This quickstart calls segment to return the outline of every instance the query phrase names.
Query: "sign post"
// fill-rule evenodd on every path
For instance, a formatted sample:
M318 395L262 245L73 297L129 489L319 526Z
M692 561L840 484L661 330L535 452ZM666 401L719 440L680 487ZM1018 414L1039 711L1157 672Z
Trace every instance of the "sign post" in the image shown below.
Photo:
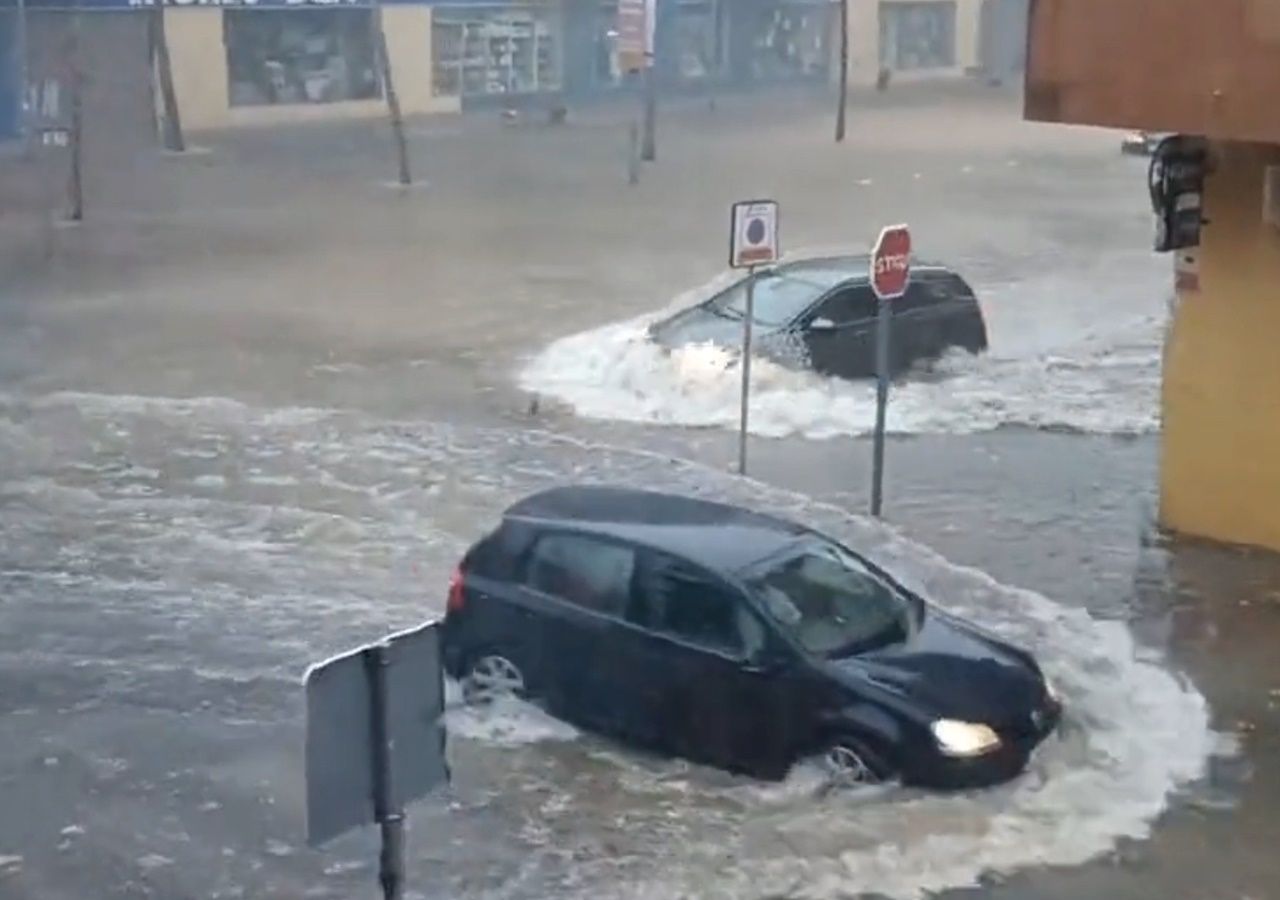
M891 303L904 295L909 285L910 275L911 235L907 224L883 228L870 257L870 281L878 302L876 337L877 406L874 434L871 515L881 517L882 507L886 417L891 370L890 354L892 314Z
M774 264L779 259L778 228L778 204L771 200L756 200L735 203L731 210L730 267L739 269L744 268L748 270L743 321L743 339L741 361L741 395L738 473L746 475L751 360L754 314L754 294L757 266Z
M385 900L401 900L404 895L404 826L406 805L450 778L445 756L444 699L438 623L429 623L314 666L305 674L306 711L305 781L308 843L316 847L353 828L377 823L382 837L379 874Z

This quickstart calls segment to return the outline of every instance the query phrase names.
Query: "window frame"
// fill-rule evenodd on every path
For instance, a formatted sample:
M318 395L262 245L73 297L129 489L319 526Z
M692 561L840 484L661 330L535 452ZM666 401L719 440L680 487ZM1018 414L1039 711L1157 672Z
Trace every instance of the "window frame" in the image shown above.
M760 650L764 651L775 642L775 629L756 609L744 589L730 580L686 558L666 551L639 546L632 578L632 599L622 623L646 635L688 649L718 657L740 666L748 664L752 661L742 629L735 620L734 625L738 640L737 649L711 645L669 630L663 625L638 621L634 613L645 602L643 590L645 580L654 561L664 559L675 562L698 578L717 588L720 595L728 599L731 606L731 616L743 611L753 617L763 633L764 639Z
M875 297L870 285L855 282L841 285L831 290L816 301L804 318L804 323L806 330L817 318L825 318L833 322L836 330L856 328L874 320L876 316ZM842 322L822 313L826 305L846 295L852 296L863 293L870 296L872 303L869 314L846 320Z
M625 623L635 592L636 574L640 559L640 550L634 544L605 535L565 528L538 529L531 538L516 566L514 573L516 582L524 589L551 600L563 607L612 622ZM530 573L540 545L549 538L578 540L627 551L632 557L631 570L626 580L625 590L620 603L615 609L605 609L584 605L568 597L547 590L532 583L530 579Z

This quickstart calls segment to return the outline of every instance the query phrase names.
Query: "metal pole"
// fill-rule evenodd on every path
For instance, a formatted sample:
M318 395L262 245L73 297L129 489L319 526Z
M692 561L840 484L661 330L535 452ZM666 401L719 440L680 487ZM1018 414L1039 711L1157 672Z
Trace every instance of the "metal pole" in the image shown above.
M849 51L849 0L840 0L840 49L839 70L838 103L835 139L838 143L844 141L846 134Z
M174 152L185 152L186 147L174 82L166 28L165 11L162 3L157 2L150 12L149 25L154 63L160 89L163 113L162 142L165 149Z
M27 26L27 13L26 0L17 0L17 16L15 41L17 45L18 73L20 88L19 128L26 152L32 149L30 129L29 98L29 68Z
M748 270L745 311L743 328L741 398L738 473L745 476L747 468L747 453L751 359L753 328L755 266L750 266Z
M643 71L643 135L641 157L646 162L656 161L656 127L657 111L656 58L651 53L646 59L646 65Z
M399 184L406 187L412 184L408 150L401 108L394 84L392 66L389 56L383 23L381 4L380 0L374 6L375 20L375 30L374 39L380 78L382 83L397 154Z
M71 131L70 137L71 149L69 196L70 206L68 217L71 221L82 221L84 214L83 191L83 96L84 78L82 53L81 14L77 6L73 14L71 26L72 36L70 51Z
M640 180L640 148L639 127L636 121L631 121L629 128L628 159L628 183L633 186L638 185Z
M891 311L889 300L880 300L878 304L876 338L877 403L873 453L873 469L871 513L874 517L881 517L882 504L886 416L890 377L890 351Z
M405 878L404 811L395 807L391 767L386 671L389 662L386 657L387 646L374 646L365 651L365 661L370 677L372 721L370 731L374 764L374 805L375 817L380 826L382 843L379 864L379 880L382 887L384 900L402 900Z

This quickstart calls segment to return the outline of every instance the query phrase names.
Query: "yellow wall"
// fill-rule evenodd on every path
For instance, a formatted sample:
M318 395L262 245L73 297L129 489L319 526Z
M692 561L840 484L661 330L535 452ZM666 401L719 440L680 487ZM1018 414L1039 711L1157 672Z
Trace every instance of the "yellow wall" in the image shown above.
M228 124L229 103L227 65L222 33L222 10L214 8L188 9L170 9L165 10L165 30L168 40L172 70L179 111L184 127L195 130L222 127Z
M384 116L387 108L383 99L317 104L271 105L231 108L222 22L223 10L214 8L171 8L166 11L166 25L176 92L184 126L193 130L302 121ZM404 115L459 111L459 98L433 97L432 75L431 9L424 6L396 6L383 9L383 25L396 89Z
M1267 163L1280 164L1280 146L1229 144L1214 146L1215 171L1206 181L1204 233L1200 253L1200 290L1181 293L1166 344L1163 396L1163 453L1161 483L1161 519L1166 527L1192 535L1280 550L1280 230L1263 223L1263 168Z

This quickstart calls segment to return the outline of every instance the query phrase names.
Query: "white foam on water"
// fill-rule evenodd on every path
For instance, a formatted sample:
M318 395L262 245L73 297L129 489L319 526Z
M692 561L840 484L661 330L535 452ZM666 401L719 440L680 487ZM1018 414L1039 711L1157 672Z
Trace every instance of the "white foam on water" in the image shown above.
M1033 651L1065 697L1068 712L1062 735L1041 747L1024 777L993 790L940 795L906 789L824 794L812 765L800 765L784 783L764 785L676 761L648 759L583 736L528 704L501 704L487 711L452 708L447 716L455 747L473 766L467 781L498 789L513 832L536 820L548 841L521 847L522 865L537 881L527 896L753 898L771 894L829 899L866 891L907 899L1035 865L1074 865L1111 851L1121 839L1143 839L1176 795L1203 777L1209 756L1232 752L1231 742L1211 733L1205 699L1123 624L1097 619L946 560L884 525L805 497L662 456L536 432L364 419L351 413L281 415L230 402L64 395L0 413L0 483L32 487L8 512L0 562L9 614L70 604L141 625L158 638L182 635L181 645L156 644L156 666L120 653L153 652L126 644L111 650L117 669L144 684L165 666L224 672L300 671L304 663L439 612L450 566L508 503L532 491L568 481L632 484L740 503L802 521L859 548L929 599ZM144 502L116 494L130 474L95 455L102 433L122 436L131 464L160 470L168 495ZM165 466L191 467L185 451L213 438L228 449L218 461L229 477L222 488L208 481L194 494L191 472L169 480ZM67 457L55 465L4 453L8 436L40 446L64 435L69 422L79 423ZM309 487L296 508L265 506L278 491L239 476L253 468L270 477L296 476ZM81 484L92 471L95 503L64 502L57 487ZM49 570L52 550L58 569L76 572L70 580L25 577ZM431 472L449 472L439 491L415 490ZM317 521L337 522L337 538L304 526ZM70 646L80 655L93 652L93 632ZM502 747L501 754L468 754L476 742ZM252 706L229 716L275 715Z
M579 732L569 724L553 717L537 706L514 698L497 698L491 704L472 706L456 705L446 712L446 726L451 735L508 747L520 746L546 741L569 741L579 737Z
M1120 260L1093 272L1037 274L1021 280L975 286L986 315L991 351L979 357L959 352L894 385L887 426L894 433L969 433L1009 426L1070 429L1093 433L1144 433L1157 430L1161 348L1168 278L1164 269L1145 258ZM533 358L517 374L521 389L556 399L584 418L665 425L730 428L738 427L741 376L736 349L702 345L667 352L647 339L646 327L666 313L706 298L735 277L727 272L709 284L676 299L663 311L561 338ZM874 384L826 377L753 358L750 427L754 434L770 437L797 435L815 439L870 432L874 424Z

